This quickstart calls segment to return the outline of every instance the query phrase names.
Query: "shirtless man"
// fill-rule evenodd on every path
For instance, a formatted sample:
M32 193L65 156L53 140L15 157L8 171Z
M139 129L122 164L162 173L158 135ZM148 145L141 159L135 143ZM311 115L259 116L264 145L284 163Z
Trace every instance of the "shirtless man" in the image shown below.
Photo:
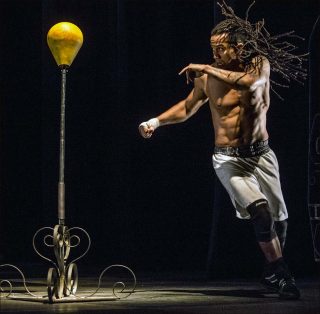
M286 220L288 216L280 185L277 158L268 145L268 133L266 127L266 116L270 104L269 87L270 64L266 57L258 55L253 56L248 62L242 56L245 39L237 29L226 31L219 29L219 24L211 32L210 41L215 61L212 65L190 64L178 74L186 74L187 83L194 82L194 87L188 96L158 116L140 124L139 129L141 135L145 138L150 138L158 127L170 124L184 122L197 112L200 107L209 101L215 134L213 164L216 174L227 191L236 210L237 217L245 219L251 219L259 245L267 261L262 281L265 286L278 292L280 298L293 299L298 299L300 294L282 256L282 249L285 240Z

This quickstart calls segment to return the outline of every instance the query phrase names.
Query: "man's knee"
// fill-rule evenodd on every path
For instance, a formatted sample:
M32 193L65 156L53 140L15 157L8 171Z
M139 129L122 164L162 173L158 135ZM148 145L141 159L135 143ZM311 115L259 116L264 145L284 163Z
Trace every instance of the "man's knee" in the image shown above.
M258 242L269 242L276 237L274 222L271 212L269 208L267 200L263 199L260 199L249 205L247 208L248 211L251 216L251 220L253 224L256 236Z

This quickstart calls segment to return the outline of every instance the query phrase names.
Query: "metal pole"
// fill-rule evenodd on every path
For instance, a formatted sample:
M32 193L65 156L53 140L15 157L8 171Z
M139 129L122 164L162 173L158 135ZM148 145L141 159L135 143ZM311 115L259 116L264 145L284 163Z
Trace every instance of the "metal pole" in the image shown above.
M60 145L59 168L59 172L58 195L58 217L60 225L64 225L65 219L65 184L64 180L65 158L65 105L66 85L66 81L67 67L62 65L61 70L62 77L61 78L61 102L60 125Z

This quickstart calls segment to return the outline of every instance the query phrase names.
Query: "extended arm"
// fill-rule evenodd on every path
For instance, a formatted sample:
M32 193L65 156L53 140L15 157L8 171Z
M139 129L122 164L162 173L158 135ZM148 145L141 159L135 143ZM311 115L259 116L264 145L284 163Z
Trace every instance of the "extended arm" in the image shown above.
M202 105L207 101L207 97L204 92L203 85L204 85L203 78L195 79L195 85L193 89L187 97L176 104L161 114L157 117L149 120L149 121L141 123L139 127L140 134L145 138L149 138L153 133L155 129L159 126L178 123L183 122L190 118L194 114L195 114Z
M236 71L231 71L223 69L208 65L195 64L191 64L183 69L179 74L186 73L187 79L189 81L189 73L190 71L203 73L213 77L224 82L237 87L238 88L245 88L249 89L253 91L259 86L265 83L269 79L270 67L268 60L262 57L260 58L255 58L252 60L252 64L248 70L240 72Z

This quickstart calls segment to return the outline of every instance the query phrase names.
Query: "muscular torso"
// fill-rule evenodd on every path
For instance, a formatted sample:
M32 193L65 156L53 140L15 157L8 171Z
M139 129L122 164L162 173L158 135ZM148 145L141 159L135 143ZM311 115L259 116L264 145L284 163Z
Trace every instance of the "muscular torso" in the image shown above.
M215 146L238 146L251 144L256 141L268 139L268 134L266 128L266 115L269 105L269 82L258 87L252 92L247 89L236 88L209 75L205 75L200 79L203 80L204 91L209 100L215 134Z

